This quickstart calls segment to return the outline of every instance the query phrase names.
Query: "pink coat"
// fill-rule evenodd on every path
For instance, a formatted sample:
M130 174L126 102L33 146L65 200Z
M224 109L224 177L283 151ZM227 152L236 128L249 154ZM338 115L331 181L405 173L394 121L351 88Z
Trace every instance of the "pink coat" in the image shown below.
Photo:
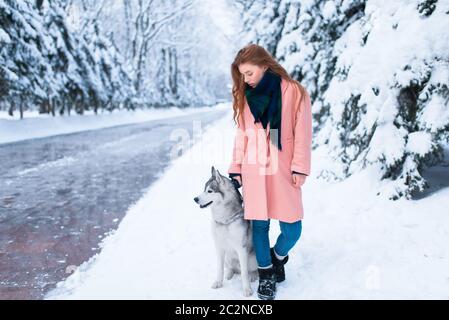
M283 78L281 82L282 100L281 131L281 139L282 151L278 150L276 146L271 143L269 133L269 123L266 131L260 122L254 123L254 118L245 99L245 103L242 122L239 117L234 143L232 160L227 173L242 173L242 191L244 207L244 219L259 220L275 219L286 222L294 222L303 219L304 212L302 201L301 187L295 187L292 180L292 171L300 172L310 176L311 162L312 121L310 97L306 92L305 102L300 102L301 94L298 88Z

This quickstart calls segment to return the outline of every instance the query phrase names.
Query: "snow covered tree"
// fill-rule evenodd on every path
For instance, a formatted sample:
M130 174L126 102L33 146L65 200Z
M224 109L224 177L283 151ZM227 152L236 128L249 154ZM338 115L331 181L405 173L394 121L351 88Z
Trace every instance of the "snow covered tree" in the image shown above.
M161 1L137 0L122 1L107 0L101 12L98 16L102 28L113 31L113 38L128 65L137 95L137 104L141 106L152 106L163 107L168 105L185 106L212 104L220 97L229 97L228 89L223 83L228 81L230 58L233 51L233 42L224 34L211 11L222 5L222 0L212 3L205 0L165 0ZM93 1L83 1L88 7L87 12L95 12L98 5ZM81 0L72 0L83 12L78 15L86 19L90 14L85 15ZM211 72L211 64L214 68Z
M8 0L1 0L0 5L0 66L1 88L0 103L3 105L9 105L9 113L12 115L15 109L19 109L21 118L28 105L35 105L41 103L49 94L53 94L50 83L53 75L51 68L44 56L52 49L48 46L49 42L49 38L43 31L42 21L35 7L28 1L20 0L16 1Z
M123 106L132 109L135 92L132 87L131 78L114 43L101 32L96 19L79 30L74 30L67 23L67 15L63 8L70 7L70 3L63 0L41 1L28 1L24 0L14 1L0 1L0 41L2 45L0 49L0 106L8 106L11 116L17 106L23 116L23 109L38 106L40 111L55 114L57 110L61 114L72 109L81 114L86 110L93 109L96 113L101 107L110 110Z
M236 1L239 5L239 11L243 13L243 28L241 32L243 36L240 42L254 42L266 48L273 56L277 56L277 47L280 42L288 12L290 5L290 1L280 0L269 1L267 0L262 0L260 1Z
M421 1L381 3L377 1L367 1L364 18L351 25L335 44L336 72L325 93L323 105L328 105L329 115L318 135L317 143L327 143L330 154L337 165L324 171L340 178L371 165L378 167L380 178L386 180L379 192L393 199L401 197L410 198L414 192L423 191L427 184L422 175L424 169L441 161L443 148L449 137L448 85L449 81L449 56L447 36L439 30L444 30L449 27L448 4L437 4L433 12L427 15L419 14Z

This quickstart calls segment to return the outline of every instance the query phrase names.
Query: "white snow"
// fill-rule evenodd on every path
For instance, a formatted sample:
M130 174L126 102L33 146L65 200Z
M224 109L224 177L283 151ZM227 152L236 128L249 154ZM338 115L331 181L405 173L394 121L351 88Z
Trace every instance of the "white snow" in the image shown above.
M424 199L390 201L384 196L375 196L379 186L379 168L372 166L353 175L345 181L332 183L317 179L317 175L329 160L323 148L313 151L312 173L303 187L303 198L305 213L301 238L290 254L290 259L286 267L287 280L278 286L277 299L449 299L449 217L445 208L449 207L449 189L447 182ZM224 282L222 289L210 289L215 276L215 251L210 230L210 209L200 209L192 199L203 191L204 184L210 176L210 169L213 164L224 176L231 158L232 142L235 131L231 111L226 117L205 129L202 139L183 155L172 162L161 178L150 187L145 195L129 209L117 230L103 240L101 252L80 266L67 266L68 273L75 272L47 295L46 299L243 299L240 276ZM270 236L273 245L279 229L277 221L272 221ZM448 179L448 169L440 171L441 182ZM257 291L257 281L251 285ZM255 292L249 299L257 299Z
M138 123L158 119L180 116L210 110L210 107L187 108L183 109L175 107L169 108L128 111L124 110L115 110L112 112L101 112L96 115L92 112L86 112L83 116L76 114L69 116L62 116L40 115L36 112L26 111L24 119L20 120L16 111L14 117L8 116L6 112L0 112L0 144L35 138L47 137L60 134L64 134L97 129L127 124ZM222 108L227 107L227 104L218 104L213 108Z
M400 160L403 154L405 147L404 142L404 138L406 135L405 129L401 128L396 128L392 123L386 123L388 124L383 124L377 128L372 138L371 145L367 157L368 160L374 163L383 158L384 158L387 165L391 165ZM390 147L394 144L395 148Z
M408 152L417 154L421 156L425 156L426 153L431 149L432 145L432 139L431 135L427 132L421 132L423 131L419 132L414 132L409 134L406 148Z
M335 3L331 1L327 1L324 5L322 13L324 19L328 20L332 18L336 13L336 10Z
M9 36L4 30L0 29L0 42L6 43L6 44L10 43L11 40Z
M431 132L435 132L445 127L448 122L449 124L449 102L444 100L441 96L435 95L431 99L427 106L422 112L421 120L425 125L425 127L429 128Z

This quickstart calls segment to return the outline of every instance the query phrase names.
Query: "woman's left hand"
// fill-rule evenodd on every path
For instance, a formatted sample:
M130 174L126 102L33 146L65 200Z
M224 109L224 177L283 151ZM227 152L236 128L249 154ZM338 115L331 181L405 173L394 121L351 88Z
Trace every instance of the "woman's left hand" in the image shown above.
M305 182L307 176L305 175L294 173L292 173L292 178L294 186L298 188L302 186Z

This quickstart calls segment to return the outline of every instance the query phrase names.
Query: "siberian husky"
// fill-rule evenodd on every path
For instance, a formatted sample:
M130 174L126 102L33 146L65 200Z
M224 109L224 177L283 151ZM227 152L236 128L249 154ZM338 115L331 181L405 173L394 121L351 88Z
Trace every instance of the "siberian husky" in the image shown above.
M211 172L211 177L205 184L204 192L194 198L194 201L199 204L200 208L205 208L210 207L212 214L212 232L217 252L217 274L216 279L212 285L212 288L219 288L223 286L224 268L226 265L226 280L231 279L236 272L241 274L244 296L250 296L252 292L250 281L254 281L258 278L256 256L253 248L251 224L250 221L244 219L243 198L230 179L222 175L212 165Z

